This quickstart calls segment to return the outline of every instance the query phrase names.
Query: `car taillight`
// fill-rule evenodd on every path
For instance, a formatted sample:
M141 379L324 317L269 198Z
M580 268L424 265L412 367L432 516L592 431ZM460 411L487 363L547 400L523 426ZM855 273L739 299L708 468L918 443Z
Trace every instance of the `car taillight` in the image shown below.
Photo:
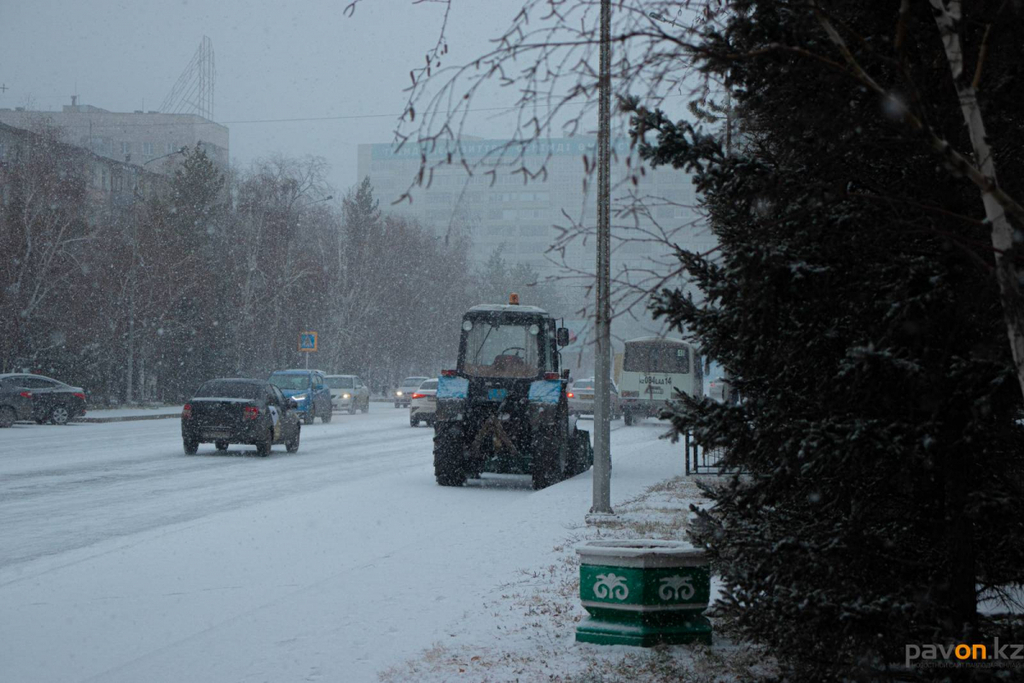
M182 415L182 419L191 419L192 415L192 408L190 404L186 404L183 406Z
M425 398L426 396L425 394L415 393L414 392L411 396L412 399L416 399Z
M32 399L32 393L28 391L23 391L18 394L22 397L30 399L31 397Z
M259 408L252 406L245 406L243 410L243 415L244 419L250 420L254 420L258 418L260 413Z
M74 392L73 395L74 396L84 401L86 400L86 397L84 393L78 392Z
M574 393L572 392L568 392L567 396L568 398L572 398L574 397Z
M447 369L449 370L442 370L441 372L441 376L448 377L453 377L457 376L457 370L451 369Z
M558 372L546 372L543 377L546 380L557 380L561 378Z

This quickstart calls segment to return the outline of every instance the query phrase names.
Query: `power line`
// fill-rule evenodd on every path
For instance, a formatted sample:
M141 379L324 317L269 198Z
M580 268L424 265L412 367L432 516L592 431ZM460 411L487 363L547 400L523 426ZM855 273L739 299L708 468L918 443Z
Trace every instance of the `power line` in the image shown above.
M397 118L405 114L391 113L387 114L358 114L314 117L298 117L263 119L230 120L217 122L210 120L191 122L186 124L181 122L130 122L103 124L92 124L96 128L109 128L143 126L216 125L224 125L306 122L348 120L382 118ZM475 108L463 110L467 113L473 112L506 111L510 112L518 110L518 106L490 107ZM91 115L102 116L107 115L138 116L138 113L102 111L104 112L82 112L78 114L85 116ZM145 116L154 115L177 116L186 115L197 116L193 114L177 114L166 112L146 112ZM61 114L65 112L40 110L42 111L25 111L24 114ZM675 99L685 95L670 95L661 99ZM590 102L571 103L576 106L585 106Z
M226 125L257 123L305 122L316 121L343 120L375 118L396 118L404 114L361 114L357 115L347 115L316 117L304 117L273 119L263 119L222 121L221 124ZM474 108L463 110L467 113L474 112L499 111L517 111L519 106L509 106L507 107L492 107ZM662 99L673 99L685 96L683 95L670 95ZM570 104L577 106L591 104L588 102L578 102Z

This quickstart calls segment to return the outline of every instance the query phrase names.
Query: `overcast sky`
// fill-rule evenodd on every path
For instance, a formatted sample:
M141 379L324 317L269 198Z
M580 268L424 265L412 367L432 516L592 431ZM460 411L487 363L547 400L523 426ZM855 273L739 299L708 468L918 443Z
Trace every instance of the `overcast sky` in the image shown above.
M216 59L215 120L229 126L231 161L245 166L257 157L278 152L293 156L316 155L325 157L332 166L331 182L342 192L356 181L356 144L370 142L390 142L406 96L410 69L423 63L423 54L435 44L443 17L442 4L413 4L412 0L363 0L352 18L343 15L347 0L41 0L30 2L0 0L0 81L9 89L0 92L0 106L58 110L77 92L79 102L114 111L158 110L205 35L212 39ZM522 0L454 0L449 30L452 61L471 58L486 49L487 41L507 27ZM484 118L471 132L488 137L505 137L502 122ZM313 119L338 116L334 120L270 121L277 119Z

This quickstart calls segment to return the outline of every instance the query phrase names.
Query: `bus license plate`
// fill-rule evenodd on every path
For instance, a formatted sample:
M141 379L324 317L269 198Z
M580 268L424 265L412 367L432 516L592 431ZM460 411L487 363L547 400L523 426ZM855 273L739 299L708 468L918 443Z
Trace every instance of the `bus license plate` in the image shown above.
M488 390L488 400L493 401L504 401L507 395L507 390L503 388L492 388Z

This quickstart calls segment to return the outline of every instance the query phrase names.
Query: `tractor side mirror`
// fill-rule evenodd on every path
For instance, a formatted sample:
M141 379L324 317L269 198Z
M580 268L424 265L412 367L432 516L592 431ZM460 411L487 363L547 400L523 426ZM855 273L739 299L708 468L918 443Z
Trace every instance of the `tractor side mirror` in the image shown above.
M569 332L568 328L560 327L562 328L557 328L556 335L556 339L557 345L562 347L566 346L570 343L569 336Z
M561 372L561 378L564 380L568 381L570 377L570 369L568 368L564 368Z

